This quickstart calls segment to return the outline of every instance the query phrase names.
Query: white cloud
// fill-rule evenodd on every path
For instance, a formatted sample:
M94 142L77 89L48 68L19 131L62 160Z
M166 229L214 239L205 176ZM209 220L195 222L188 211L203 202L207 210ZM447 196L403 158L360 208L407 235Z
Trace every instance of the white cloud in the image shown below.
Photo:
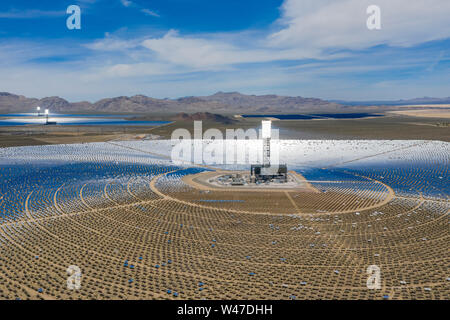
M149 9L145 8L141 9L140 11L149 16L160 17L160 15L153 11Z
M63 10L59 11L46 11L34 9L29 9L31 10L12 10L4 12L0 12L0 18L17 19L28 19L33 18L50 17L64 16L67 13Z
M108 79L127 78L140 77L164 75L170 75L179 74L187 70L177 69L170 65L162 63L148 62L144 62L140 63L118 64L107 66L94 67L88 70L80 77L83 81L90 82L100 81Z
M138 4L132 1L128 0L120 0L121 4L125 7L134 7L140 9L138 10L148 16L159 17L161 16L156 12L153 10L146 8L144 8Z
M121 2L123 6L128 7L132 5L133 3L132 1L126 0L120 0L120 2Z
M178 65L189 66L193 68L197 68L215 70L236 64L249 63L258 63L289 59L297 59L306 58L312 56L319 57L320 53L313 50L279 50L262 46L258 47L253 42L249 47L245 47L234 44L232 39L218 36L212 36L208 35L195 37L185 36L180 36L177 31L171 30L162 37L149 39L142 42L143 46L155 52L160 60ZM239 37L239 34L234 37Z
M368 30L366 23L369 16L366 11L368 6L374 3L373 0L345 0L339 1L325 0L321 1L311 0L286 0L281 8L282 15L275 25L277 30L262 36L245 35L244 33L212 34L182 35L172 30L162 37L145 40L142 45L155 52L161 61L197 68L209 68L213 70L242 63L257 63L284 60L315 59L327 59L336 58L333 52L340 49L345 50L366 49L377 45L386 44L392 46L411 46L426 42L450 37L449 19L450 15L450 1L446 0L379 0L375 1L381 8L382 29L374 31Z
M226 65L237 62L237 55L242 52L231 44L217 40L192 37L181 37L176 30L171 30L162 37L150 39L143 41L142 45L147 48L155 52L161 60L180 65L186 65L194 68L203 67L210 67ZM242 55L238 61L243 61Z
M450 37L449 19L450 11L450 1L446 0L375 0L344 0L340 1L286 0L282 7L282 16L278 22L282 29L269 36L270 45L277 47L299 47L303 46L321 49L337 48L352 49L360 49L382 44L394 46L410 46L433 40L444 39ZM371 31L367 29L366 24L368 16L366 12L367 6L377 4L381 10L381 30Z
M108 36L103 39L95 41L84 46L92 50L107 51L121 51L129 49L135 48L140 45L140 40L136 39L126 40L110 37Z

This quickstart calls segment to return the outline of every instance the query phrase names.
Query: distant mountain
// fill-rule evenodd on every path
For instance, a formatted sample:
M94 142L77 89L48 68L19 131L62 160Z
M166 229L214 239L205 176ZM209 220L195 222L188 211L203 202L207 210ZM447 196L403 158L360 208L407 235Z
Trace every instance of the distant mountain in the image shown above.
M29 110L36 109L35 106L39 104L39 99L27 98L25 96L17 95L5 92L0 92L0 111L5 111L12 112Z
M418 98L406 100L401 100L385 101L381 100L369 101L355 101L333 100L329 101L350 106L391 106L414 105L424 105L431 104L429 105L438 104L450 104L450 97L444 98L438 98L425 97L421 98Z
M293 97L270 95L246 95L235 92L228 93L220 92L210 96L198 97L185 97L177 99L157 99L141 95L137 95L130 97L123 96L103 99L93 103L87 101L71 103L61 97L49 97L41 99L30 98L0 91L0 112L34 112L39 105L43 109L47 108L54 112L70 113L75 112L133 113L152 113L156 112L163 113L196 112L237 113L264 113L285 112L283 113L314 111L336 111L342 108L340 104L313 98Z
M219 92L213 95L204 97L199 97L199 99L206 101L212 101L226 105L235 110L241 112L261 112L265 113L272 112L304 112L309 110L318 111L325 110L330 111L340 109L342 106L336 103L314 98L295 97L272 95L244 95L237 92L223 93L225 92Z
M218 92L210 96L186 97L175 99L159 99L148 97L144 95L136 95L131 97L123 96L102 99L94 103L85 101L73 103L59 97L47 97L42 99L30 98L5 92L0 92L0 113L34 112L39 105L42 109L49 108L51 112L70 113L76 112L123 113L136 113L140 114L151 113L178 113L182 112L189 113L199 112L222 113L267 113L294 113L317 112L344 112L351 111L359 107L372 106L381 106L372 108L371 112L393 109L397 106L425 104L450 104L450 98L433 98L427 97L408 100L384 101L349 101L337 100L327 101L315 98L294 97L273 95L247 95L236 92Z
M198 112L193 114L189 114L182 112L173 117L172 120L193 121L204 120L208 120L225 124L230 124L234 122L236 121L234 120L229 118L218 114L214 114L207 112Z

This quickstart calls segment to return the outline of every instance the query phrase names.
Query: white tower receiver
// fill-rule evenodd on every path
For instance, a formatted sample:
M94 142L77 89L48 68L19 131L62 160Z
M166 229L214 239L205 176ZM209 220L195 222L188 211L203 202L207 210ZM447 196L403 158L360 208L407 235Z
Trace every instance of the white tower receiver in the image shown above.
M266 121L262 121L262 129L263 149L263 166L266 167L270 167L270 151L271 131L271 121L264 120Z

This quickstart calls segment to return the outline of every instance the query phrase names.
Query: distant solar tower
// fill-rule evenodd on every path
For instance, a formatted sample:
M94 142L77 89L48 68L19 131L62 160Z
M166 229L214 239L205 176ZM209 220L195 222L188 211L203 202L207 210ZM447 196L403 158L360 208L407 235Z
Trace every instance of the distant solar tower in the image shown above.
M46 124L48 124L49 110L47 109L45 109L46 120Z
M37 115L39 118L40 114L40 110L41 110L39 105L38 107L37 105Z
M270 167L270 151L271 131L271 121L262 121L262 129L263 149L263 167Z

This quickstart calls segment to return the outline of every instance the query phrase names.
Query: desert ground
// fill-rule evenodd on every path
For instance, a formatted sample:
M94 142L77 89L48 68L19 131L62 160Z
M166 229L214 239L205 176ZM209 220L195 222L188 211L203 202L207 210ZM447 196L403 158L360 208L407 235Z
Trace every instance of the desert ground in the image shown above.
M450 299L449 253L449 142L417 140L280 140L281 156L291 170L302 176L317 192L307 190L259 191L206 190L186 182L214 170L236 170L233 166L175 165L170 161L171 140L116 141L74 144L0 148L0 299L369 299ZM367 282L373 267L380 269L380 287L369 289ZM70 289L67 284L73 280L73 270L79 270L79 287ZM239 142L250 145L256 142L247 140Z
M217 188L205 182L205 178L226 172L248 171L249 165L174 164L170 159L173 142L169 140L174 129L185 128L193 134L193 121L178 120L158 127L33 125L0 128L0 299L394 299L450 299L449 216L449 180L450 128L444 118L424 116L421 111L408 109L371 118L273 121L273 127L280 129L280 141L274 142L291 173L304 183L303 187L280 189ZM227 124L209 120L203 121L203 129L259 128L261 119L229 116L236 120ZM380 269L380 288L368 289L368 268ZM70 289L67 284L79 275L80 288ZM144 116L150 120L169 120L171 115ZM242 140L246 148L258 142Z
M419 109L415 110L395 111L393 111L391 113L400 115L413 116L411 117L435 118L446 119L450 119L450 109Z
M387 112L385 117L363 119L339 120L305 120L275 121L272 125L280 130L280 139L409 139L450 141L450 127L447 118L437 116L442 114L432 108L427 111L417 111L405 110L398 114ZM0 147L73 143L102 142L113 140L140 139L150 136L151 138L170 139L172 132L179 128L188 129L193 135L193 121L173 121L170 123L159 127L119 126L44 126L40 125L9 127L0 127ZM225 128L239 128L246 129L259 127L261 119L249 118L235 118L230 113L229 117L236 119L234 123L228 124L212 121L203 121L203 129L216 128L224 132ZM143 118L155 120L166 120L170 118L167 114ZM437 115L430 118L429 115Z

